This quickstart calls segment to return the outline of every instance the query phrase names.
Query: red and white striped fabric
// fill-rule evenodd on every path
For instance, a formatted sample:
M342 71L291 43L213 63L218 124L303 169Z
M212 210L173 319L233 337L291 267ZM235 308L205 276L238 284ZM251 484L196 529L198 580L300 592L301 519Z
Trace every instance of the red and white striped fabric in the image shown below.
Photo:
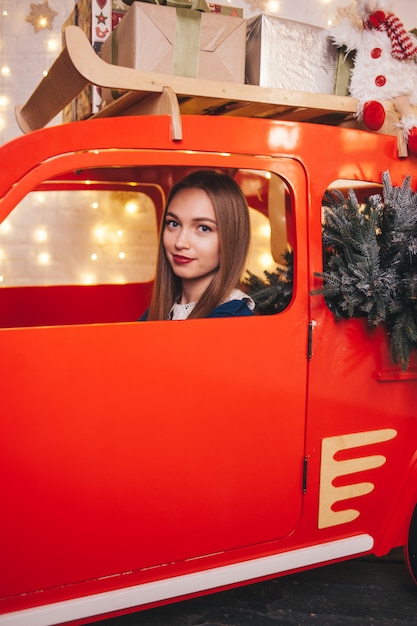
M401 21L395 14L391 13L385 14L381 11L377 11L376 13L371 15L367 21L364 21L364 28L368 30L375 29L381 31L385 31L391 40L392 48L391 54L395 58L401 60L409 59L417 56L417 46L410 37Z

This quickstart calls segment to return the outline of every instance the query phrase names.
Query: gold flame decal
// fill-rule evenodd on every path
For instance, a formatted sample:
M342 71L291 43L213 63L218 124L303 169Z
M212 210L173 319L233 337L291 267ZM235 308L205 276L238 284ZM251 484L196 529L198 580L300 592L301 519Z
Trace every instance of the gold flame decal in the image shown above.
M360 514L359 510L349 508L337 511L332 510L332 506L337 502L350 499L370 493L375 487L374 482L358 482L340 486L334 486L333 481L339 477L377 468L385 464L386 456L380 454L365 456L343 460L335 460L335 454L341 451L389 441L397 436L397 431L393 429L382 429L378 430L325 438L322 442L322 450L320 480L319 511L318 525L320 529L349 522L357 518Z

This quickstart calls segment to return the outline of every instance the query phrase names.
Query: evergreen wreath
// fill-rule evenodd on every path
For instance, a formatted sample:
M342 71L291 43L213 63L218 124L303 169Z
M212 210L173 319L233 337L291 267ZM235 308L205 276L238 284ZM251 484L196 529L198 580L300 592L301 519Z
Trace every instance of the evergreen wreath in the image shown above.
M389 340L391 356L394 363L400 365L403 371L407 369L412 351L417 350L417 194L411 190L411 177L406 177L400 187L393 187L389 172L384 172L382 176L383 193L370 196L364 204L360 204L352 188L346 197L338 190L326 192L324 199L323 245L324 251L324 272L315 274L322 282L322 287L313 291L312 295L322 294L336 319L366 318L371 327L385 326ZM264 271L264 279L248 272L244 285L256 304L257 312L262 315L276 313L286 308L292 298L293 282L293 252L288 249L284 255L284 265L278 266L274 272Z
M337 319L355 317L366 317L370 326L375 327L384 324L388 333L392 361L400 365L403 371L407 369L412 351L417 349L417 193L412 193L410 176L405 178L401 187L393 187L389 173L385 171L382 177L383 195L373 195L366 200L365 206L360 205L353 190L350 190L346 199L340 191L327 192L324 199L323 243L324 247L324 272L316 275L322 280L322 287L312 294L323 294L329 307Z

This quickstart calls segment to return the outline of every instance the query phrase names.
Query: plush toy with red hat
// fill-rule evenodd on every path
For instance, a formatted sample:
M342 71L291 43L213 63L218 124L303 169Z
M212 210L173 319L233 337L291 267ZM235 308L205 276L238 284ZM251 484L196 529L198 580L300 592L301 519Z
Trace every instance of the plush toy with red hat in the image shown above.
M348 51L355 51L354 63L349 90L350 95L358 99L357 117L370 130L378 131L383 125L385 120L384 101L391 101L398 113L399 123L407 143L409 152L417 155L417 116L410 107L417 104L417 40L412 34L407 32L402 22L393 12L393 3L389 0L356 0L356 9L358 20L352 19L352 12L339 10L339 22L329 29L330 36L338 47L345 46Z

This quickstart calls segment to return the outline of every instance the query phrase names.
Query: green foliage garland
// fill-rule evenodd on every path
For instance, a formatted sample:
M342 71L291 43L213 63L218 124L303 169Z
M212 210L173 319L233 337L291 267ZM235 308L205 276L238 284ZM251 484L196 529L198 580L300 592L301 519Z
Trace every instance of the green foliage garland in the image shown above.
M326 194L323 233L323 242L325 251L324 272L316 275L323 280L322 288L314 293L322 293L336 318L366 317L370 325L375 327L383 323L387 330L390 342L391 355L394 363L399 363L403 370L407 369L412 350L417 349L417 194L411 191L410 177L405 178L401 187L393 187L389 173L385 172L382 177L383 197L375 195L367 199L365 206L361 207L353 190L349 191L347 199L338 191Z

